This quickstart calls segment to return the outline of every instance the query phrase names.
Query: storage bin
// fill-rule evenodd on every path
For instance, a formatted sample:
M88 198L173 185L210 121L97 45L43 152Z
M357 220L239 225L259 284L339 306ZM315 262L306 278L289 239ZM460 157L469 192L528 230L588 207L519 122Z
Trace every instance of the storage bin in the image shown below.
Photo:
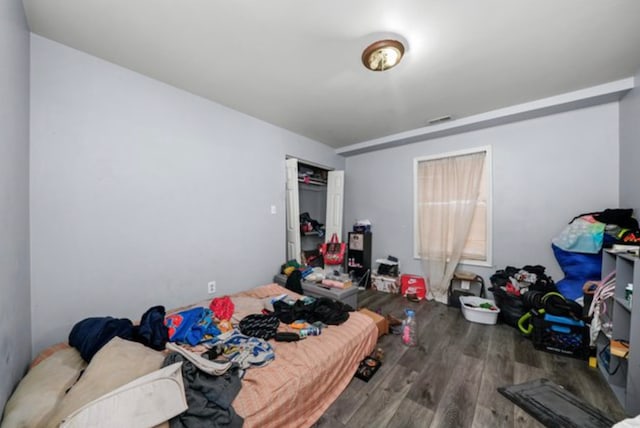
M460 296L459 300L462 313L466 320L477 323L492 325L496 324L498 315L500 310L493 301L475 296ZM495 310L478 307L484 303L489 303Z
M532 341L535 348L549 352L568 356L580 359L587 360L589 356L589 332L588 328L583 321L560 316L546 314L543 316L535 316L532 321L533 325Z

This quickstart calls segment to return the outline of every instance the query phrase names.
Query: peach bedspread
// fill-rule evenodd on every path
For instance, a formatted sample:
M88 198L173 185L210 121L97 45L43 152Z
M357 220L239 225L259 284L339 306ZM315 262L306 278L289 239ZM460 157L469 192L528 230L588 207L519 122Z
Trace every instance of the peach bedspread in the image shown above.
M360 361L374 350L377 339L377 327L370 318L357 312L351 312L348 320L339 326L330 326L324 330L320 336L312 336L300 341L291 343L270 341L275 350L276 359L266 366L248 370L242 382L242 388L232 405L237 413L245 419L244 427L308 427L313 425L348 385L352 378ZM276 284L266 285L238 295L261 298L287 293L297 298L297 295Z

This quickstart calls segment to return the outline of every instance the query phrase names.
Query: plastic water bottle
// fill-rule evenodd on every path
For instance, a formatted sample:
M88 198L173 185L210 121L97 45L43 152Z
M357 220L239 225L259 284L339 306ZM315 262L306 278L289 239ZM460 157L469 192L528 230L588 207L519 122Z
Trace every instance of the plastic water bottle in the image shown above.
M405 345L410 346L417 346L417 324L414 311L410 309L405 309L405 313L407 317L403 322L402 327L402 341Z

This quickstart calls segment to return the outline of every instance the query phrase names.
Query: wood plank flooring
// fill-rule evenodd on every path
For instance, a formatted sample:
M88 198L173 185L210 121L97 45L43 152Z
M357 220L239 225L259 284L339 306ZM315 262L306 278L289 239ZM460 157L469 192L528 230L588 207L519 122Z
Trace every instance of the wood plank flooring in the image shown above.
M370 290L359 291L359 306L386 314L390 312L400 315L405 307L416 310L419 332L419 347L405 347L397 335L386 335L379 340L378 345L384 352L383 365L368 383L354 378L343 393L314 426L314 428L367 427L383 428L416 427L422 428L509 427L543 427L537 421L498 393L496 388L545 377L563 386L569 391L598 408L615 420L622 420L626 415L597 369L590 369L586 362L535 350L531 342L511 327L503 324L489 326L466 322L459 309L432 302L413 303L399 296Z

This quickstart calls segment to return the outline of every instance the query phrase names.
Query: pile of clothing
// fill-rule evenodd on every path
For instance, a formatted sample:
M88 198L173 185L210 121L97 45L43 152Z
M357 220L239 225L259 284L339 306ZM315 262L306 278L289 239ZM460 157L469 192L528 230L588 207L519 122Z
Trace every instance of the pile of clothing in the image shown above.
M551 277L547 276L545 272L546 268L540 265L528 265L519 268L508 266L504 269L496 271L490 278L492 286L489 290L493 293L496 304L500 309L499 318L505 323L517 328L518 321L530 308L526 305L522 297L529 292L536 292L547 293L556 291L556 287L554 282Z
M249 315L245 318L251 317L251 323L244 322L244 318L235 328L231 321L234 314L234 305L231 299L227 296L213 299L210 303L208 308L202 307L195 307L171 314L164 319L169 331L169 341L177 343L212 360L230 362L244 369L264 366L275 358L274 350L266 341L275 335L279 322L276 317L259 314ZM269 328L255 328L257 316L261 318L260 324ZM247 323L252 326L243 328Z

